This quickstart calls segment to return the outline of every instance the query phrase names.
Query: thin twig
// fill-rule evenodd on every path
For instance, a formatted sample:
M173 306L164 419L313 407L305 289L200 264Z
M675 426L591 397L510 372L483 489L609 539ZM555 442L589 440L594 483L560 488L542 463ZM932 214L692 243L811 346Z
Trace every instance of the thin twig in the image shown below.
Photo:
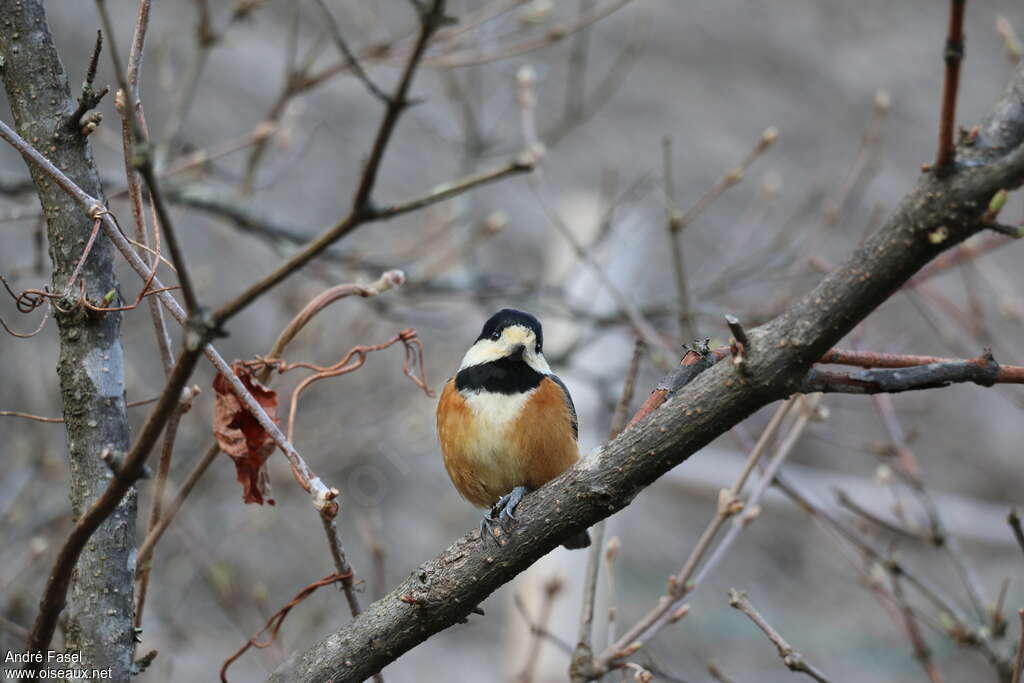
M149 528L146 536L137 553L138 574L142 572L148 564L155 546L171 523L193 489L220 452L219 448L215 442L207 451L189 474L176 495L167 505L156 525Z
M59 417L48 417L35 415L28 413L17 411L0 410L0 417L18 417L46 423L63 423L65 418ZM137 407L154 403L160 398L158 396L153 398L130 402L126 403L126 408Z
M556 634L552 633L532 620L519 593L513 594L513 603L517 611L526 624L531 634L542 636L561 650L567 654L571 654L573 650L572 646L567 642ZM478 610L473 612L483 614L483 610Z
M944 52L945 70L937 153L935 163L935 172L944 173L949 171L956 154L954 136L957 96L960 74L960 66L964 52L964 42L963 23L966 0L950 0L948 33Z
M221 683L227 683L227 670L231 664L252 647L263 649L270 646L276 639L282 625L289 612L319 588L336 582L345 580L346 576L340 572L328 576L305 587L287 604L270 617L263 628L244 645L224 662L220 671L220 679ZM260 641L258 636L268 632L270 636L268 641Z
M191 277L187 269L183 249L173 226L154 171L152 155L148 150L138 149L134 161L150 192L150 197L157 214L177 275L189 316L198 312L198 301ZM106 0L96 0L102 23L109 39L111 58L120 87L126 98L126 108L130 115L133 138L143 144L143 136L136 116L139 106L136 91L130 84L119 57L116 40L106 4Z
M834 530L841 538L855 546L868 558L876 562L891 575L901 577L940 612L941 622L933 619L929 621L940 632L945 634L958 644L977 648L1001 675L1009 676L1010 664L1001 653L996 650L988 633L983 628L972 628L965 614L952 600L906 564L879 547L856 530L834 517L811 495L786 475L780 473L775 476L775 485L801 509L823 524Z
M729 605L741 611L756 625L760 628L776 647L783 662L791 671L804 673L821 683L828 683L826 676L813 666L782 637L764 618L752 605L744 592L730 589L729 594Z
M566 98L562 117L563 121L570 122L583 118L585 100L590 31L585 29L577 32L574 37L568 61L568 66L565 85ZM578 20L584 17L588 6L592 4L594 0L578 0L577 15Z
M432 68L449 68L482 64L523 55L533 51L541 49L566 38L586 28L631 3L634 0L613 0L603 7L597 7L571 23L550 26L542 35L525 39L519 42L484 51L474 49L450 53L425 60L425 64Z
M750 166L771 147L778 138L779 133L777 128L770 127L764 130L753 148L738 166L725 173L719 181L704 193L692 207L682 214L678 221L677 231L683 231L690 225L729 188L741 182Z
M911 642L914 656L921 664L931 683L943 683L944 679L933 659L929 648L922 633L915 613L905 601L903 597L900 574L891 574L893 596L899 604L905 629Z
M150 136L139 94L138 83L142 64L151 2L142 0L139 6L125 80L129 93L122 91L116 101L121 120L123 154L128 190L132 208L136 238L140 244L148 246L148 232L139 179L134 165L135 159L136 138L134 130L136 116L141 141L144 145ZM164 494L171 466L178 426L182 416L188 408L191 397L184 398L170 418L165 429L153 491L148 526L151 531L160 521ZM167 376L172 372L174 360L171 340L160 303L150 296L148 303L161 359ZM139 567L135 618L136 628L141 626L148 591L151 565L147 562ZM154 238L157 248L153 265L154 273L159 261L160 226L154 212Z
M611 279L588 247L583 244L548 203L539 184L530 183L540 206L551 224L569 245L578 258L586 263L593 271L616 304L626 315L635 331L648 345L672 356L676 353L636 306Z
M1018 614L1020 621L1021 632L1020 639L1018 644L1015 658L1011 683L1021 683L1024 672L1024 608L1018 610Z
M1022 551L1024 551L1024 529L1022 529L1021 519L1016 509L1015 508L1011 508L1007 515L1007 522L1011 529L1016 540Z
M420 378L415 375L416 366L423 371L422 354L422 345L413 328L406 328L383 343L372 345L359 345L352 348L334 365L327 367L321 367L302 362L287 364L282 362L258 359L256 364L275 363L278 371L282 373L294 368L302 368L314 370L314 374L307 377L300 382L293 391L290 402L287 438L292 441L298 400L306 389L315 382L353 372L363 366L369 353L386 349L401 342L406 350L406 356L403 371L413 382L429 396L433 395L424 378ZM300 484L305 485L300 479Z
M421 27L416 47L410 55L400 80L390 99L356 189L349 214L333 227L322 234L262 279L218 309L215 319L222 323L232 317L258 297L307 263L329 246L362 224L374 220L389 218L450 197L477 185L494 180L514 172L526 170L521 164L510 165L499 173L470 179L461 186L440 191L422 199L389 209L380 210L374 207L371 199L380 165L400 115L408 105L407 97L415 72L430 39L444 20L444 0L433 0L430 8L421 13Z
M383 273L377 281L366 285L356 284L342 284L331 287L312 299L284 328L274 343L267 357L269 359L277 359L281 357L288 345L310 320L336 301L350 296L357 295L364 298L372 297L404 284L406 275L401 271L393 270ZM256 377L264 384L270 376L269 366Z
M462 178L452 182L440 185L427 194L387 206L372 208L364 218L367 221L387 220L452 198L482 185L497 181L509 176L528 173L534 169L534 165L526 156L520 155L503 165Z
M838 503L852 513L885 530L895 535L915 541L928 543L930 539L883 518L865 508L852 499L844 490L836 488L835 495Z
M547 625L550 620L554 604L563 588L563 581L558 575L552 575L544 584L544 598L535 628L531 628L533 635L529 649L524 659L523 667L515 679L516 683L532 683L534 675L534 670L539 659L544 634L547 630Z
M1021 42L1011 22L1004 16L999 15L996 20L996 30L1003 41L1003 45L1004 51L1011 66L1016 66L1020 63L1023 51L1022 50Z
M147 529L152 529L158 524L161 516L163 499L170 470L173 452L174 441L183 412L180 405L172 413L165 426L165 436L162 446L152 493L152 498ZM135 618L135 627L141 627L148 589L151 565L147 564L139 573L139 585L137 591Z
M695 589L699 579L690 582L701 561L710 549L715 538L728 519L741 512L745 505L738 497L745 485L746 481L763 454L772 443L794 401L790 399L782 404L775 412L748 456L742 472L729 490L722 490L715 516L704 530L679 572L670 578L668 594L624 634L607 647L597 658L594 667L597 673L608 670L614 662L635 651L647 639L670 621L670 616L683 607L683 600ZM780 446L775 459L781 463L779 456L786 457L802 431L795 431L799 423L791 429L784 444ZM757 501L752 493L749 505L756 505Z
M354 588L354 571L348 561L334 518L322 513L320 516L337 573L341 576L342 588L352 616L356 617L363 612Z
M663 170L666 207L666 224L668 238L670 242L674 276L676 285L679 326L682 340L691 340L697 338L689 308L689 299L681 239L683 225L682 216L676 202L672 162L672 138L666 135L663 139Z
M980 623L984 623L987 617L985 607L988 602L983 588L965 554L960 548L958 540L947 530L942 512L932 499L926 488L916 459L906 440L891 398L887 396L876 396L874 402L883 419L883 423L900 456L897 460L896 472L901 475L909 482L914 493L927 516L931 529L932 542L947 552L971 602Z
M369 92L383 103L388 104L390 100L388 95L381 90L369 77L363 68L358 59L347 44L333 15L323 0L315 0L327 24L331 37L346 63L347 68L363 83Z
M733 683L732 679L725 675L714 660L708 662L706 668L710 676L716 681L720 683Z
M617 603L617 580L616 563L621 545L619 537L613 536L606 545L604 560L606 569L607 599L608 611L607 618L608 622L605 641L605 647L616 640L618 608Z
M352 213L356 215L369 208L379 169L392 134L400 116L409 105L408 96L417 68L433 35L442 25L445 19L445 0L432 0L430 8L420 8L420 30L414 47L408 58L404 69L393 94L387 101L386 111L379 127L352 201Z
M606 520L602 520L591 529L593 536L586 568L577 644L573 652L570 668L570 680L581 682L591 680L593 676L593 648L591 642L593 621L599 570L603 555L605 555L604 539ZM637 376L644 351L643 341L638 338L634 344L634 350L624 383L622 393L614 411L608 439L613 440L625 427L628 414L628 409L634 395Z
M1000 638L1004 636L1008 625L1006 619L1003 615L1004 606L1010 582L1010 577L1006 576L1000 586L995 604L992 607L990 614L990 628L994 638Z

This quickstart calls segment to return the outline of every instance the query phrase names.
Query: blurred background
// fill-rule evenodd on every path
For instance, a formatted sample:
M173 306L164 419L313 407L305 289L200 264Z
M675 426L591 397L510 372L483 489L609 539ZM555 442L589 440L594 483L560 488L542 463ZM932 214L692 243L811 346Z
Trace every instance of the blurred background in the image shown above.
M505 164L536 137L544 146L543 163L530 177L515 176L392 221L365 225L233 320L218 347L228 360L266 353L287 321L331 283L375 280L385 269L403 269L408 283L376 298L340 301L314 320L288 349L287 360L332 364L354 345L378 343L411 326L423 340L428 384L439 391L491 312L508 305L535 313L544 323L547 357L576 399L583 453L603 442L627 372L635 335L624 307L636 307L669 350L649 345L638 376L634 410L676 358L669 351L695 339L727 342L726 312L753 326L774 316L886 218L935 152L947 7L932 1L583 0L574 2L453 0L447 12L460 19L430 47L412 92L422 102L405 113L384 161L375 197L383 205L417 196L458 178ZM322 14L313 2L155 2L140 92L201 300L221 304L345 214L384 107L344 68ZM1022 556L1003 518L1011 505L1024 503L1020 389L962 386L883 398L829 395L783 469L824 507L912 567L975 617L957 567L968 564L985 605L1024 606ZM768 640L727 602L728 588L744 589L771 624L835 681L927 681L898 613L878 597L879 569L775 490L753 522L689 600L691 612L632 657L664 680L707 681L710 659L734 681L792 681ZM214 680L221 663L302 587L333 571L319 521L278 453L268 463L276 506L245 505L228 456L214 462L157 548L139 652L160 651L142 681ZM360 371L312 386L299 405L295 444L323 480L341 490L340 530L367 604L478 522L480 512L458 497L444 471L434 429L435 404L402 375L402 350L397 346L371 355ZM565 680L569 657L558 641L575 645L586 553L558 549L485 601L483 615L437 635L384 670L386 680ZM719 489L729 486L775 407L768 407L657 482L608 522L605 540L616 537L613 601L604 565L598 591L595 644L605 646L610 606L620 634L657 603L714 513ZM990 346L999 362L1020 364L1023 303L1019 245L991 250L894 297L842 344L873 351L971 357ZM0 616L29 626L56 548L70 525L63 426L0 416ZM986 110L1013 73L1013 25L1024 31L1024 9L1012 0L970 3L958 120L969 128ZM49 283L49 261L23 161L0 147L0 270L19 290ZM392 88L417 23L409 3L326 0L344 36L382 89ZM56 327L52 321L30 341L1 336L0 409L60 416ZM231 669L232 680L260 680L291 652L309 645L351 619L341 595L328 587L292 611L275 645L243 656ZM50 2L47 14L74 91L78 91L99 22L92 2ZM164 378L145 307L124 318L129 401L157 396ZM194 379L203 389L179 434L169 488L174 492L211 443L212 371L202 364ZM113 210L128 225L119 119L109 95L92 142ZM923 634L946 681L997 680L984 656L924 624ZM893 469L911 453L957 552L922 541L936 521ZM726 191L694 213L678 238L687 295L682 306L666 214L687 212L717 187ZM110 0L122 56L135 22L135 2ZM837 487L865 509L914 533L889 532L836 502ZM39 322L2 299L0 317L22 333ZM141 486L139 537L144 536L151 484ZM131 301L139 280L124 267L121 287ZM96 82L113 85L116 79L105 54ZM1017 225L1023 208L1014 196L1002 215ZM1019 635L1013 618L997 646L1004 651ZM2 650L21 647L10 627L0 630ZM300 379L289 374L274 381L284 398ZM743 179L726 188L722 178L740 166ZM757 147L772 126L778 140Z

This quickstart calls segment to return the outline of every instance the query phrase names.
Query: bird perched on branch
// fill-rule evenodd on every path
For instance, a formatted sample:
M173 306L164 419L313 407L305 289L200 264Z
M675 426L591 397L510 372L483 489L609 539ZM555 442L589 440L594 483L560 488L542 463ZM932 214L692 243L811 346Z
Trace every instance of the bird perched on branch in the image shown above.
M507 534L516 519L514 513L523 496L562 473L579 458L577 417L572 399L564 383L553 374L542 352L543 337L540 323L533 315L512 309L501 309L486 322L478 338L466 353L456 375L446 383L437 408L437 427L446 470L459 493L473 505L492 508L481 522L480 532L495 537L495 525ZM586 530L562 543L569 549L589 547L590 537Z

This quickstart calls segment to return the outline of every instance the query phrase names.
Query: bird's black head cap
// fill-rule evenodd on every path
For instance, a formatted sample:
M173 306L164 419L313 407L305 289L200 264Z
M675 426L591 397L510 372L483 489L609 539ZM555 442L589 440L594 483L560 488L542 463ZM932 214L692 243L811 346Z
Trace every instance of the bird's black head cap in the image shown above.
M485 324L477 340L489 338L495 333L499 333L506 328L515 325L523 326L533 331L536 337L538 348L542 347L543 340L541 324L535 316L525 312L510 308L505 308L492 315Z

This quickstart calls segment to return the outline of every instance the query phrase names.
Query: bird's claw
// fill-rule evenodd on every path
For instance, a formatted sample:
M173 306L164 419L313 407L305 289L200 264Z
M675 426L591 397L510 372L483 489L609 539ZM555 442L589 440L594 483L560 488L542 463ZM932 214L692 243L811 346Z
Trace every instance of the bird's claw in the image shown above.
M503 530L507 533L514 527L518 520L514 513L516 509L528 490L525 486L517 486L510 493L500 498L492 511L492 517L495 511L498 512L498 520Z
M518 521L514 513L521 500L529 490L524 486L514 487L511 492L500 497L489 513L482 518L480 526L481 536L489 535L501 546L500 538L494 532L496 525L506 537Z
M493 517L493 511L483 516L480 523L480 537L482 541L485 537L489 537L500 546L502 542L499 537L499 534L494 533L495 526L501 528L498 520Z

